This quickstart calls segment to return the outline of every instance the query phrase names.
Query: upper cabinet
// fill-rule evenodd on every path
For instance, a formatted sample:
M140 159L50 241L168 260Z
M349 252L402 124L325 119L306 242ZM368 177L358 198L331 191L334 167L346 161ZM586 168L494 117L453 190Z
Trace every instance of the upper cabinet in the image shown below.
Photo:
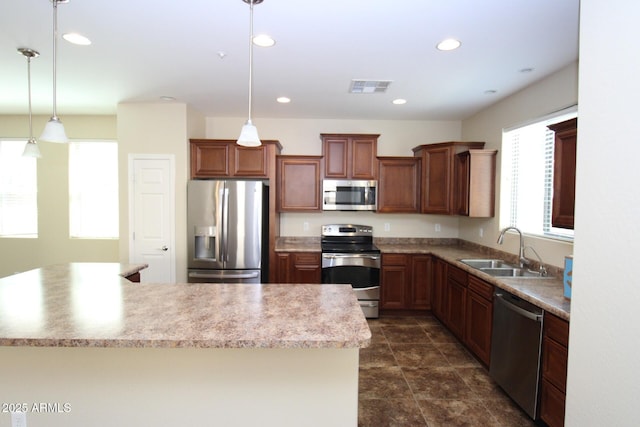
M421 172L421 213L451 215L456 214L456 198L455 176L456 154L473 149L481 149L485 146L483 142L445 142L443 143L421 145L414 148L414 156L420 158L422 163Z
M321 199L321 174L322 156L285 156L281 155L277 157L276 189L278 193L277 202L277 208L279 212L319 212L322 210Z
M378 204L377 212L382 213L416 213L420 212L420 159L415 157L379 157Z
M380 135L360 134L321 134L325 167L324 168L324 178L335 179L353 179L372 180L377 179L377 140Z
M262 141L262 145L258 147L245 147L237 145L235 140L209 140L191 139L190 144L190 153L191 179L200 178L238 177L255 178L269 178L269 169L270 159L280 152L282 147L278 141Z
M495 171L497 150L471 149L456 155L454 168L455 172L454 186L455 204L455 214L473 217L493 217L495 201Z
M547 127L555 132L554 151L554 176L552 210L552 226L560 228L573 229L574 225L575 187L576 163L577 135L577 118L568 120Z

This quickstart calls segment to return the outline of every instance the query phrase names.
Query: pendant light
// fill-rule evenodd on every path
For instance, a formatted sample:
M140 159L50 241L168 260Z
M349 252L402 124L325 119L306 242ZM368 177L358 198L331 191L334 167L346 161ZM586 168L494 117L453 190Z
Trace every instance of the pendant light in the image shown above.
M23 152L23 157L31 157L40 158L41 154L34 138L33 139L32 122L32 114L31 91L31 59L39 56L39 52L29 48L18 48L18 52L27 58L28 84L28 93L29 101L28 99L29 111L29 138Z
M53 113L44 130L40 137L40 141L46 141L60 143L66 143L68 141L63 124L57 116L56 105L56 73L57 51L56 53L58 32L57 23L57 7L58 3L66 3L70 0L51 0L53 7Z
M257 128L252 123L251 117L252 109L252 95L253 51L253 7L255 4L259 4L263 2L263 0L241 0L250 5L250 26L249 49L249 73L248 118L241 130L240 136L237 141L237 144L242 146L253 147L260 146L261 142L258 135Z

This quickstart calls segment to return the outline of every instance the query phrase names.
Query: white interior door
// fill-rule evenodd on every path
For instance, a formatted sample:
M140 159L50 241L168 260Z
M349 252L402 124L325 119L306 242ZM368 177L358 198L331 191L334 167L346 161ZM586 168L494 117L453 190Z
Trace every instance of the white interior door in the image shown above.
M174 162L172 156L154 156L132 155L129 162L130 168L130 257L131 263L146 263L150 266L141 272L141 281L147 283L175 283L175 241L174 234L175 214L174 209L175 203Z

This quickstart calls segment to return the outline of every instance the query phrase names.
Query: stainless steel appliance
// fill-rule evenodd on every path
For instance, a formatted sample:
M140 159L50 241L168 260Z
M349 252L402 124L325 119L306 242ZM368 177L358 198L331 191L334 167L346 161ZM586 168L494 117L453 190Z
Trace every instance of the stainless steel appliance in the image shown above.
M196 282L219 283L258 283L268 281L268 255L266 245L268 229L268 186L262 181L220 180L193 180L188 182L187 202L188 252L188 281L192 283Z
M321 241L322 261L322 283L333 284L350 284L354 290L366 318L377 318L379 315L381 251L373 244L373 232L372 227L363 225L341 224L322 225Z
M373 180L343 180L325 179L323 182L323 210L362 211L375 211L377 208L377 181Z
M542 333L543 310L499 288L494 293L494 310L490 367L490 375L507 393L534 421L538 414L538 392L540 372L540 360Z

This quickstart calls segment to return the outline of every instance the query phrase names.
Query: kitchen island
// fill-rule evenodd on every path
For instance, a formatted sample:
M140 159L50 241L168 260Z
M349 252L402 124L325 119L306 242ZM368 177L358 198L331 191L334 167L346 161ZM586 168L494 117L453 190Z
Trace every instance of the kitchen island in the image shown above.
M339 285L272 284L260 285L199 284L134 284L124 278L145 267L113 263L74 263L41 268L0 279L0 356L2 371L0 403L26 409L29 426L223 425L228 426L263 425L355 426L357 422L357 401L359 348L369 345L371 334L351 287ZM8 422L9 414L0 413L0 425Z

